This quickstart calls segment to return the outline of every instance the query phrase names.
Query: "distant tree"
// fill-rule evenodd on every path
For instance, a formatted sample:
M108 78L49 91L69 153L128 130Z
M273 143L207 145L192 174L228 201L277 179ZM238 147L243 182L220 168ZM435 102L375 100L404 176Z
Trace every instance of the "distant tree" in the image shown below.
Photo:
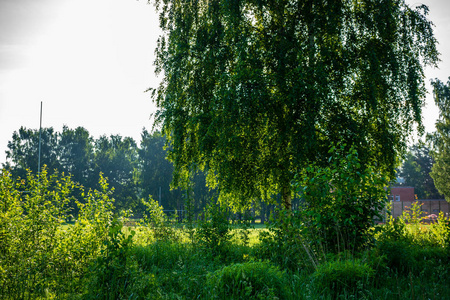
M70 129L65 125L59 139L59 159L62 172L72 175L72 180L81 184L87 189L95 187L91 182L98 182L98 174L94 175L92 162L93 158L93 139L85 128L81 127L77 127L76 129Z
M26 178L26 169L30 169L34 173L38 173L39 149L39 130L24 128L26 127L22 127L17 131L13 131L12 140L8 142L6 154L7 154L7 162L2 166L10 170L13 177L17 177ZM58 135L51 126L50 128L42 128L41 133L41 149L40 166L47 165L47 169L52 171L61 167L58 158Z
M137 181L145 178L138 177L141 170L138 163L139 157L137 143L130 137L123 138L119 135L103 136L96 140L91 137L86 129L82 127L71 129L65 126L60 134L51 128L42 128L41 166L46 165L48 170L57 170L71 176L73 181L83 185L85 189L98 189L99 173L102 172L108 179L110 186L115 189L116 209L136 208L139 204L138 197L138 187L147 186ZM2 166L10 171L13 177L26 178L26 168L37 173L39 141L39 131L21 127L18 131L13 133L12 141L8 141L7 162ZM167 182L167 191L171 178L171 165L164 158L163 150L164 138L160 135L158 150L151 152L162 157L157 159L170 167L156 167L152 180L157 179L156 184ZM73 209L72 213L77 214L75 202L70 203ZM74 192L77 199L83 198ZM156 199L157 194L153 195Z
M170 189L170 184L172 177L173 167L171 163L166 159L167 151L164 150L165 138L158 132L149 133L145 128L141 135L141 140L140 147L138 151L139 157L139 185L141 198L145 199L150 195L156 200L166 209L179 209L179 203L177 203L181 197L181 192L179 191Z
M84 190L95 189L99 181L99 174L95 174L93 171L93 139L85 128L81 127L77 127L76 129L69 129L67 126L63 126L63 130L59 135L59 142L58 153L60 165L60 172L62 172L66 175L70 175L73 181L83 186ZM82 201L82 189L73 189L72 193L73 199L69 202L69 206L73 215L78 215L79 208L74 199Z
M418 199L440 199L442 196L435 187L434 182L430 175L431 170L434 162L431 156L429 147L423 143L419 143L412 146L406 155L399 174L405 181L400 185L414 187Z
M426 17L429 8L423 5L413 10L402 0L377 1L249 0L169 1L153 0L160 12L160 23L164 34L158 39L156 70L165 76L158 89L153 90L154 99L158 107L157 121L161 122L163 132L168 138L168 157L174 164L174 185L180 185L189 174L199 169L207 171L209 186L218 187L222 199L237 207L248 206L255 197L269 199L274 194L281 194L285 209L291 209L292 181L296 173L312 162L326 166L330 145L343 141L348 149L352 146L358 151L361 164L376 165L378 169L393 177L401 153L405 151L407 138L416 123L422 130L421 113L425 94L423 68L426 64L435 65L439 58L431 23Z
M440 193L444 195L446 200L450 202L450 76L446 84L437 79L431 82L434 89L434 96L435 102L440 111L439 118L436 123L436 131L428 136L428 138L432 143L433 146L431 154L435 161L430 174L434 181L436 187Z
M136 177L136 167L138 155L136 142L130 137L123 138L119 135L111 135L110 137L102 136L94 142L94 173L97 177L101 171L107 179L110 185L114 190L115 205L117 210L132 208L138 205Z
M139 185L141 198L145 199L150 195L156 200L158 200L165 210L187 210L185 202L182 197L186 197L186 193L190 193L192 209L194 214L201 212L206 205L208 200L215 194L207 188L205 182L205 174L200 172L191 178L192 181L188 191L182 191L177 188L171 188L173 166L171 162L166 159L168 151L164 149L166 139L158 130L150 134L145 128L141 135L141 143L138 151L139 155Z

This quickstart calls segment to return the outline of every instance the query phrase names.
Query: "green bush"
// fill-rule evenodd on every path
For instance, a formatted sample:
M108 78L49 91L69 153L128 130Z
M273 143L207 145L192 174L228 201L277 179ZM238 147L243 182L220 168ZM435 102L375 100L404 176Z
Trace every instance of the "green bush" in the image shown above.
M261 242L253 247L253 254L260 259L264 260L268 260L282 267L292 271L308 268L312 271L325 254L315 247L314 241L306 238L302 233L302 228L303 224L302 219L298 216L298 212L292 212L284 210L276 210L274 215L270 216L270 221L268 225L268 231L260 231L259 238Z
M395 272L405 275L409 274L411 272L417 274L425 272L433 272L433 269L441 265L448 265L450 262L450 256L447 249L439 246L440 245L425 245L413 243L407 239L399 239L397 240L392 239L388 240L382 240L377 243L376 249L377 255L384 257L384 262L388 268Z
M404 219L400 217L396 218L392 218L394 217L390 215L385 225L381 226L377 226L376 239L378 241L398 241L402 240L410 243L411 239L408 233Z
M386 266L391 269L402 274L406 274L410 272L414 264L413 249L413 245L406 240L384 240L377 243L377 250L380 256L384 256L385 260Z
M143 272L152 274L155 276L158 286L158 291L164 299L196 299L204 293L206 275L208 271L212 271L216 268L209 256L205 256L203 252L197 250L189 243L185 244L180 242L168 241L156 241L146 246L136 246L131 250L131 255L135 257L137 263Z
M150 194L148 201L141 200L144 205L146 209L143 216L144 221L140 225L151 230L154 240L161 241L159 240L166 241L171 240L175 241L179 239L179 235L178 231L174 228L175 221L170 219L164 212L163 209L156 200L152 199ZM148 241L151 240L147 238Z
M419 246L413 246L411 251L414 262L413 266L417 273L422 272L426 272L429 274L433 273L435 269L441 266L448 266L450 262L450 256L447 249L441 247L433 246L425 246L427 247Z
M327 166L311 165L297 174L293 184L301 199L302 205L298 211L276 211L269 225L269 233L264 233L260 236L261 242L254 253L259 257L265 259L269 259L283 267L292 270L304 269L306 267L315 268L324 261L327 253L337 253L346 251L357 252L373 244L374 240L373 232L374 218L378 217L387 199L385 190L386 178L373 167L369 165L361 166L357 151L352 147L348 148L344 144L330 148L330 156Z
M432 224L431 223L430 230L431 234L435 243L441 247L446 248L450 256L450 220L446 219L442 210L439 214L437 221Z
M317 248L322 248L326 252L339 252L345 250L357 251L373 243L373 236L371 230L374 224L374 218L379 216L387 200L384 188L388 183L387 179L375 166L361 164L356 150L343 144L332 147L329 152L330 157L326 166L312 164L297 174L294 185L305 205L298 216L302 218L302 236L309 242L314 242Z
M330 294L334 296L347 292L354 295L362 286L367 285L374 274L374 270L367 263L363 262L359 259L346 259L342 260L334 260L321 264L312 275L312 282L315 290L320 293Z
M137 276L137 271L134 264L132 264L129 253L132 246L132 240L134 232L127 236L122 232L123 224L116 218L114 218L110 227L102 249L99 256L95 262L92 268L87 294L84 298L91 299L122 299L131 297L132 294L131 287Z
M65 277L72 266L68 266L69 270L59 268L63 259L58 250L61 239L61 226L66 218L68 211L67 205L70 200L69 196L74 184L68 177L57 174L48 175L45 166L40 175L36 176L28 172L26 179L14 180L8 172L4 171L0 174L0 262L1 267L0 282L0 298L20 299L38 297L49 291L59 290L64 288L59 282L60 277Z
M421 219L420 214L420 207L417 203L412 205L411 209L405 212L399 217L395 219L391 216L385 225L377 228L376 241L376 250L379 255L385 257L386 266L395 271L401 274L406 275L412 272L416 274L427 272L432 272L433 269L443 264L448 264L450 257L449 248L446 246L450 231L448 226L448 221L443 218L443 214L441 214L437 222L424 229L420 224ZM407 226L406 222L410 223Z
M38 177L29 172L26 179L12 179L8 172L3 171L0 175L0 298L7 299L33 299L41 297L54 297L65 298L83 293L88 279L89 267L100 254L110 227L114 208L110 190L105 179L100 175L100 191L89 191L86 195L68 176L56 173L49 175L44 166ZM80 189L83 198L76 202L79 210L78 218L75 224L69 226L64 224L69 216L68 203L72 200L70 196L76 188Z
M206 281L209 298L214 299L285 299L287 296L286 286L284 282L284 278L285 274L277 268L266 262L248 262L246 263L229 265L213 273L209 274Z
M123 222L114 217L110 227L102 249L98 257L92 266L89 279L87 286L87 293L82 297L85 299L142 299L146 298L157 299L159 296L159 289L156 277L152 273L144 272L135 255L133 241L134 231L126 232L123 227Z
M239 216L240 218L234 220L234 224L237 225L238 230L235 230L235 232L234 236L240 241L242 245L247 246L249 245L250 239L250 229L253 228L252 223L251 223L253 219L251 216L249 211L247 210L248 211L239 212Z
M205 207L204 220L200 221L196 233L196 239L200 247L209 252L213 256L218 257L222 257L226 256L226 252L231 238L231 227L228 218L229 214L226 208L219 203L212 202Z

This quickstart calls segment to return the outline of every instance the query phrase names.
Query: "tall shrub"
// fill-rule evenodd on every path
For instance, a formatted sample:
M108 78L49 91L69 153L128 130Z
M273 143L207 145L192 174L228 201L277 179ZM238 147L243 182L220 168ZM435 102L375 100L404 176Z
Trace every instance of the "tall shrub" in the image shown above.
M212 255L220 257L224 255L231 238L231 228L228 220L229 214L226 207L225 207L218 202L211 200L211 201L204 210L204 220L201 220L197 229L196 234L198 242L201 247L210 251Z
M149 195L149 199L147 201L142 199L141 201L146 208L143 214L143 222L141 222L141 231L145 228L150 230L154 239L158 241L162 240L166 241L171 240L178 240L179 236L178 231L174 228L175 220L171 219L164 213L163 208L157 201L153 199L151 195Z
M80 214L74 225L68 225L64 224L70 213L68 204L73 191L77 187L69 176L56 173L49 175L45 166L38 177L29 171L25 179L14 179L7 171L2 171L0 179L0 299L33 299L41 297L52 297L56 296L63 298L70 294L81 294L89 271L89 267L101 253L107 233L112 223L113 200L110 196L111 192L105 179L100 177L101 191L90 191L85 195L81 192L84 198L81 202L77 202Z
M0 293L2 297L19 298L32 298L43 293L53 285L50 279L58 276L58 271L53 267L58 259L57 246L59 242L59 230L68 213L67 205L73 183L69 177L60 176L56 173L48 176L47 168L44 168L38 177L28 171L26 179L14 181L8 172L3 172L0 181L1 219L0 223L2 243L0 257L1 266Z
M313 164L298 173L294 184L304 204L299 217L304 221L303 234L311 240L317 241L329 251L336 252L348 249L356 250L370 243L372 238L370 229L374 222L374 217L379 217L387 199L385 188L388 184L387 178L382 175L375 167L369 164L361 164L356 149L351 146L349 151L345 151L345 145L338 144L329 150L330 157L327 166L320 166Z

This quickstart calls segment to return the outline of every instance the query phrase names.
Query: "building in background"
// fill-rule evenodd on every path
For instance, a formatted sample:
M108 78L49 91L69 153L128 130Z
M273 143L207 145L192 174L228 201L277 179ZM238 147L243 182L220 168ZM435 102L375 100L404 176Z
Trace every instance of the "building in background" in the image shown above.
M414 192L414 187L394 186L396 187L391 187L390 192L389 199L392 203L391 212L392 216L396 218L402 215L403 211L409 210L414 201L418 201L421 208L422 214L423 217L427 217L434 218L433 215L438 216L441 211L445 214L446 217L449 217L450 210L449 203L444 199L418 199Z
M412 202L417 199L414 193L414 187L410 187L404 186L406 187L400 186L402 187L391 187L390 194L390 200L395 202L400 201Z

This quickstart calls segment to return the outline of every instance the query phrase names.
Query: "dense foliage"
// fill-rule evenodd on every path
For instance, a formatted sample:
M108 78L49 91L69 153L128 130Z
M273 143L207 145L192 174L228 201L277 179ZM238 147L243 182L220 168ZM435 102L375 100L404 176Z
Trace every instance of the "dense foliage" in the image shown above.
M355 149L351 148L347 154L344 150L344 144L331 147L328 167L319 167L312 164L303 173L299 174L296 184L298 191L305 202L299 213L301 217L302 224L300 226L302 231L324 247L326 252L338 252L351 249L355 250L363 248L372 242L371 237L375 220L382 220L380 213L386 205L386 193L385 188L388 184L388 180L381 175L374 166L367 165L363 166Z
M420 224L417 206L396 220L390 218L385 225L375 227L371 233L374 243L364 248L328 252L324 243L304 230L302 214L287 214L285 218L290 218L289 231L285 230L288 223L274 220L269 228L247 229L247 234L224 218L227 210L213 203L198 230L191 231L179 227L162 212L162 208L151 198L146 201L148 209L145 220L140 226L124 227L125 220L115 213L111 190L104 178L100 177L99 184L102 189L84 193L84 200L77 202L80 213L73 224L67 224L71 190L80 188L69 177L56 173L50 175L44 167L39 177L28 172L26 180L15 180L3 169L0 179L0 299L269 299L391 299L445 299L450 293L450 222L441 214L436 222L426 227ZM343 235L342 245L353 243L353 237Z
M439 118L436 123L436 131L428 137L432 141L433 147L432 155L435 161L435 163L432 168L431 176L439 192L444 195L447 201L450 201L450 173L449 171L450 159L450 83L450 77L446 85L438 79L432 82L434 92L435 102L440 111Z
M39 177L29 172L24 180L14 180L7 171L2 171L0 177L0 298L9 299L34 299L46 296L51 297L56 291L61 299L68 295L75 295L82 292L78 287L86 285L89 281L89 267L100 254L107 234L112 225L113 208L113 201L110 197L111 193L104 178L100 177L100 190L90 191L84 194L84 203L77 202L79 213L76 222L68 227L63 225L70 217L70 195L73 190L80 187L75 185L69 176L61 176L57 173L48 176L47 171L44 167Z
M423 68L425 64L436 65L438 54L431 24L426 17L428 10L426 6L411 8L402 0L326 1L254 0L164 1L153 1L160 12L160 23L163 33L158 42L156 63L157 73L163 74L161 85L152 92L159 108L158 119L162 124L163 133L168 136L169 157L174 163L176 184L182 184L184 176L199 169L206 169L210 186L218 186L222 198L236 207L248 206L254 198L268 198L274 194L282 195L284 207L290 209L292 192L290 184L296 173L312 162L325 167L328 150L332 144L343 141L348 147L355 146L362 164L376 165L379 170L392 177L401 153L405 150L408 135L416 124L421 128L421 112L425 94Z

